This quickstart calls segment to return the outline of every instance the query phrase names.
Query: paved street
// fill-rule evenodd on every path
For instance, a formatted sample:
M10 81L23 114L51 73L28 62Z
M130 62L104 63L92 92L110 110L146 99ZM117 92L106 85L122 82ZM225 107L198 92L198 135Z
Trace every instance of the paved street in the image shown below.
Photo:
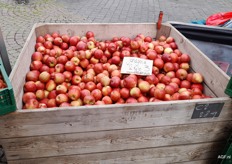
M232 0L207 0L203 1L199 0L192 1L180 0L102 0L30 0L26 5L23 0L19 3L15 0L0 0L0 24L12 67L13 67L18 56L32 27L35 23L48 22L56 23L83 22L107 23L122 22L120 23L129 22L137 23L148 22L153 22L157 21L158 15L161 9L164 13L163 21L170 21L191 22L191 20L200 20L205 19L212 14L219 12L231 11L232 7Z

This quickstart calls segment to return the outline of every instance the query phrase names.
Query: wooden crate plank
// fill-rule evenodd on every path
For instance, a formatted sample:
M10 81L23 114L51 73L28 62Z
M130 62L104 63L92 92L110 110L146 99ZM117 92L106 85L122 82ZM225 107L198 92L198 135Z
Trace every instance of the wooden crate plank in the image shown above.
M142 103L127 105L106 105L97 107L89 106L80 107L79 109L71 108L63 110L63 108L49 111L40 110L40 112L33 110L30 112L18 112L3 116L1 116L0 123L0 138L7 138L29 136L34 136L52 134L54 134L94 131L120 129L160 126L186 124L206 122L210 122L232 120L232 111L227 109L231 109L231 104L230 99L224 102L225 104L219 117L212 118L192 119L191 118L196 101L181 101L169 103L164 102L154 103ZM212 99L200 100L206 103L213 103Z
M76 35L83 36L88 31L93 31L95 35L95 38L99 40L107 40L111 39L116 36L125 36L134 37L139 34L143 34L146 36L150 36L154 38L155 38L156 34L156 24L154 23L90 23L92 24L86 23L58 23L60 24L54 23L46 23L44 24L37 24L35 30L35 32L37 36L42 35L42 36L46 34L46 33L50 33L57 32L61 34L68 34L71 36ZM163 23L163 25L160 30L161 33L166 36L169 36L171 28L171 25L168 23Z
M227 122L218 122L199 124L194 124L174 126L155 127L149 128L130 129L122 130L104 131L96 132L78 133L54 135L43 136L33 137L29 137L6 139L2 139L1 143L6 151L8 161L10 160L45 157L55 156L68 155L105 152L135 149L149 148L179 145L191 144L207 142L218 141L223 141L227 139L230 135L232 130L232 120Z
M89 154L77 155L64 156L60 156L45 158L26 159L18 160L9 160L9 164L23 164L40 163L47 164L54 163L58 164L71 163L86 164L90 163L93 164L101 163L105 164L118 163L125 163L129 164L142 163L157 163L162 164L180 162L185 162L195 160L199 160L216 158L218 154L223 149L219 146L223 144L220 142L211 142L207 143L187 145L175 146L144 149L133 150L121 151L102 153Z

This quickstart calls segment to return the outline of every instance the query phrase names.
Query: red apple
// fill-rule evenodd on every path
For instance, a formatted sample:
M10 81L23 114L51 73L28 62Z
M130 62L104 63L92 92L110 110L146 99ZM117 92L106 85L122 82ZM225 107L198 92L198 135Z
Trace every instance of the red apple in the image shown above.
M95 88L96 90L96 84L92 81L90 81L86 83L85 88L86 89L90 91L90 92L94 90Z
M103 86L102 91L103 96L109 96L112 91L112 88L109 86Z
M29 99L25 104L25 108L28 109L35 109L39 107L39 102L35 99Z
M170 44L169 43L175 42L174 38L170 36L168 38L167 36L166 43Z
M149 102L148 98L147 97L142 95L143 96L141 96L136 100L141 103L144 102Z
M164 51L164 50L163 46L159 45L158 45L154 47L154 49L158 54L162 54Z
M70 104L72 106L82 106L83 105L83 101L81 99L77 99L79 100L71 101Z
M59 84L61 85L57 85L56 87L56 91L58 94L63 93L67 93L68 89L69 88L65 85Z
M170 54L173 53L173 49L171 47L167 47L164 49L164 53Z
M68 102L68 100L69 100L67 95L65 94L58 94L56 97L56 104L60 105L61 103Z
M128 97L130 98L126 99L126 103L138 103L137 99L132 97Z
M142 81L144 80L138 82L138 87L142 93L145 93L149 91L150 89L150 84L146 81Z
M60 63L64 65L68 60L68 57L64 55L60 55L62 56L57 57L57 63Z
M41 72L39 76L39 81L43 82L44 83L48 82L49 81L51 77L50 73L49 73L46 71L42 72Z
M113 88L118 88L120 86L121 80L118 76L115 76L111 78L110 81L110 86Z
M40 69L43 65L44 64L40 61L36 60L34 61L32 61L30 65L30 70L40 70Z
M74 62L70 61L67 61L65 64L65 69L66 71L70 71L71 72L75 70L75 66Z
M72 79L72 73L69 71L64 71L63 74L65 78L65 82L70 82Z
M110 53L114 53L118 48L117 44L112 42L110 43L109 43L108 47L107 47Z
M157 58L157 54L155 50L149 50L151 51L148 50L146 54L148 58L148 59L153 60L155 60Z
M83 103L86 105L94 105L95 104L95 100L93 96L92 95L88 95L83 98Z
M94 75L91 73L85 73L87 74L83 75L81 79L83 80L81 81L86 83L92 81L93 83L94 79Z
M129 89L133 88L137 86L137 80L131 76L129 76L125 78L123 82L124 87L128 88Z
M187 72L190 68L190 67L189 63L182 63L178 66L180 66L180 68L185 69Z
M87 43L86 43L83 41L79 41L76 46L76 47L78 51L83 50L85 51L87 48Z
M102 101L106 104L112 104L113 103L111 98L109 97L111 96L104 96L102 99Z
M42 43L42 45L45 41L45 38L42 36L38 36L36 39L36 43Z
M82 80L82 78L78 75L73 75L71 81L72 84L74 85L78 85Z
M93 54L96 59L101 59L102 58L104 53L103 52L101 49L96 49L98 50L95 50Z
M163 100L165 96L166 93L164 89L155 88L154 92L154 96L156 99Z
M164 61L162 59L158 58L156 58L153 63L153 65L157 67L158 69L162 69L164 66Z
M164 89L166 94L172 95L177 91L175 89L172 85L168 84L170 85L166 85Z
M110 85L110 78L108 76L104 76L100 79L100 83L104 86L106 86Z
M139 42L135 40L131 40L130 45L131 49L136 50L138 50L140 46Z
M42 61L43 57L43 55L39 52L35 52L33 53L31 59L32 57L32 61Z
M36 89L39 90L41 89L42 90L46 89L45 88L45 84L40 81L36 81L35 83L36 85Z
M191 99L191 93L187 90L184 91L179 94L179 98L180 100L184 100Z
M180 84L180 88L185 88L190 89L191 87L191 83L187 80L182 80Z
M56 84L60 84L64 82L65 81L65 77L62 73L56 72L54 75L54 81Z
M137 98L141 95L141 91L138 87L134 87L130 89L130 96L136 98Z
M145 77L145 81L146 81L150 84L157 84L158 82L158 78L153 74L151 75L149 75Z
M69 90L67 94L69 98L73 101L78 100L79 99L81 95L81 91L79 89L73 88Z
M51 108L56 107L57 107L56 100L54 97L53 99L49 99L47 105L47 107Z
M62 38L61 37L58 37L54 38L54 39L53 43L58 46L60 46L63 42Z
M79 40L80 40L79 37L75 36L71 36L73 37L70 37L69 42L70 46L76 46Z
M202 83L195 83L197 84L192 84L191 87L191 89L195 88L199 88L202 92L204 89L204 87Z
M192 80L193 83L202 83L203 82L203 78L202 74L198 73L193 73Z
M180 63L189 63L190 61L190 56L188 54L184 54L184 52L180 57Z
M168 72L176 70L175 69L174 65L172 64L174 63L168 62L165 63L163 68L165 72Z
M22 99L25 104L28 100L32 99L36 99L36 96L34 92L26 92L25 94L24 92Z
M119 91L118 90L114 90L110 93L110 97L113 102L116 102L120 99L121 95Z
M27 92L35 92L37 88L36 89L36 85L34 81L27 81L24 85L24 91Z
M26 75L26 81L32 81L36 82L39 78L39 76L40 72L36 70L31 70L33 71L29 71Z
M92 90L91 95L94 97L95 101L98 101L102 99L102 94L101 90L97 89L93 89L95 90Z
M176 77L180 79L181 80L183 80L187 78L187 76L188 72L184 69L181 69L181 68L177 70L176 73Z
M89 64L89 60L88 59L84 59L80 61L79 65L83 68L87 68L87 67Z
M36 95L36 99L39 100L41 100L45 98L45 91L43 90L37 90L35 94Z
M171 78L168 76L165 75L161 77L160 82L166 85L167 85L171 82Z
M140 52L145 53L146 53L146 52L148 49L148 44L144 42L144 43L141 44L139 48Z
M91 38L95 36L94 34L95 33L91 31L87 31L85 35L87 38L87 39Z
M46 83L45 87L47 91L51 91L55 89L56 88L56 84L53 80L50 80Z
M63 73L65 69L64 65L60 63L56 64L55 68L55 72Z

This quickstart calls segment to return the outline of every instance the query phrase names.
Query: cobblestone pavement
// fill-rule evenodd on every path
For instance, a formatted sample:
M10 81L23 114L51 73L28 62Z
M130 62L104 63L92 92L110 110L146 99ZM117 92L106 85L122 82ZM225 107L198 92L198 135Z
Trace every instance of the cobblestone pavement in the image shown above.
M3 35L12 68L13 67L17 58L20 53L25 42L32 27L36 23L81 23L79 22L88 23L114 23L118 22L123 23L127 22L130 23L134 23L153 22L157 21L158 15L161 10L164 12L163 22L169 21L190 22L193 20L202 20L215 13L222 12L231 11L232 7L232 0L204 0L206 1L198 0L191 1L181 0L107 0L35 0L0 0L0 25Z
M207 0L203 1L199 0L192 1L180 0L106 0L65 0L29 0L27 4L23 3L26 0L20 0L21 4L17 3L19 0L0 0L0 26L2 30L9 57L12 67L13 67L18 56L32 27L36 23L42 23L49 22L56 23L63 22L61 23L78 22L112 23L119 22L123 23L126 22L138 23L145 22L152 22L156 21L160 10L164 11L163 21L172 21L189 22L192 20L198 20L205 19L212 14L223 11L230 11L232 8L232 0Z

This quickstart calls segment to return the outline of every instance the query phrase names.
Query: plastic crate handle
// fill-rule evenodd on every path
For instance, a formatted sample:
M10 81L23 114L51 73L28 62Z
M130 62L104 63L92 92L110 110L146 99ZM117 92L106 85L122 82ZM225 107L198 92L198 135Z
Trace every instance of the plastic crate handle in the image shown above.
M232 77L231 77L228 84L227 85L225 92L225 93L231 97L232 97Z

